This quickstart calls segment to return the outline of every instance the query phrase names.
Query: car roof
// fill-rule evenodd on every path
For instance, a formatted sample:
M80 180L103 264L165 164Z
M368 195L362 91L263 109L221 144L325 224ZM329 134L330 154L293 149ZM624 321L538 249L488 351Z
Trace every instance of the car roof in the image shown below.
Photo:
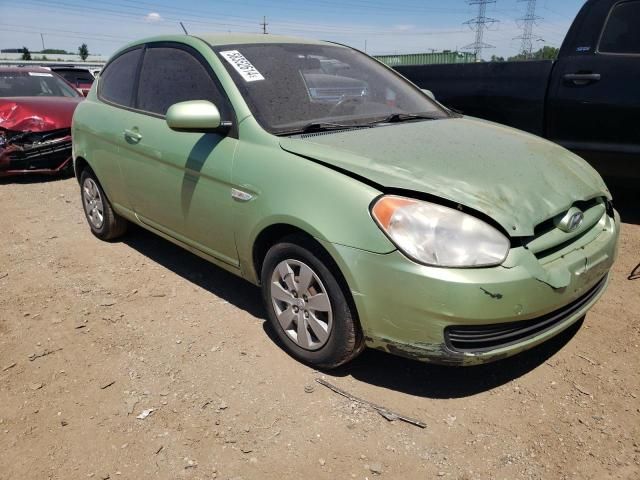
M48 68L33 66L0 66L0 72L34 72L51 73L51 70Z
M232 33L228 34L212 33L211 34L193 35L203 40L213 46L241 44L297 43L308 44L328 44L328 42L321 41L289 36L257 34L244 34Z
M146 43L168 41L180 42L190 37L200 39L212 46L236 45L247 44L264 44L287 43L305 44L326 45L336 45L329 42L308 39L297 37L267 34L237 33L202 33L204 34L184 35L165 35L146 38L130 43L119 51Z

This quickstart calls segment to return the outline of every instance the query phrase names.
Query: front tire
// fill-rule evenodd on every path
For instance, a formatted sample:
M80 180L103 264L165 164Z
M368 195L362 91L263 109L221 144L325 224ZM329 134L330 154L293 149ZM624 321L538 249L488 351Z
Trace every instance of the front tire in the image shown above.
M302 237L296 237L277 244L270 248L264 260L261 275L262 293L269 320L281 343L290 354L302 362L321 368L334 368L351 360L361 352L364 346L362 335L352 307L332 270L333 266L327 254L311 242Z
M80 181L82 202L85 215L91 230L94 235L99 238L106 241L114 239L121 236L125 233L127 226L127 221L115 213L101 186L94 173L90 168L85 168L81 174Z

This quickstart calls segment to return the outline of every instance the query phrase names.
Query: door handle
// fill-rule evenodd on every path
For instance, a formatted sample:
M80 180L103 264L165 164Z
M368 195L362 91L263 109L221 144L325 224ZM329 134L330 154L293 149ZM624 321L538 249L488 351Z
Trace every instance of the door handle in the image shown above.
M126 140L131 142L133 143L137 143L141 141L142 137L142 135L136 131L135 130L125 129L123 133L124 136Z
M572 82L577 85L586 85L601 80L601 75L597 73L573 73L571 74L565 74L563 77L564 80L568 82Z

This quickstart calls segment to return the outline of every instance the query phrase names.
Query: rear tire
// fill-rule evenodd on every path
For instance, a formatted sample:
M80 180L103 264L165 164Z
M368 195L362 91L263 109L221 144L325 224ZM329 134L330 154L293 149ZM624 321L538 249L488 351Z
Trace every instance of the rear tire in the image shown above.
M262 266L261 277L263 299L270 323L286 351L298 360L316 367L328 369L337 367L355 358L364 348L363 338L355 313L341 285L332 271L334 267L327 254L306 237L297 236L285 239L268 250Z
M115 213L100 184L93 171L87 167L82 172L80 178L81 199L85 215L91 230L94 235L102 240L108 241L120 237L126 232L127 226L127 221Z

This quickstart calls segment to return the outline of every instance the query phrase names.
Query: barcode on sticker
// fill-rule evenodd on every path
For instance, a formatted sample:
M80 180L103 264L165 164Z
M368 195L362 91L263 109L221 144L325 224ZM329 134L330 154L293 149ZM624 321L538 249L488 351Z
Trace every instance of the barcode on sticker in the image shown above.
M239 51L235 50L225 51L219 53L240 75L246 82L250 82L264 80L264 78L260 72L253 66L249 60L244 57Z

